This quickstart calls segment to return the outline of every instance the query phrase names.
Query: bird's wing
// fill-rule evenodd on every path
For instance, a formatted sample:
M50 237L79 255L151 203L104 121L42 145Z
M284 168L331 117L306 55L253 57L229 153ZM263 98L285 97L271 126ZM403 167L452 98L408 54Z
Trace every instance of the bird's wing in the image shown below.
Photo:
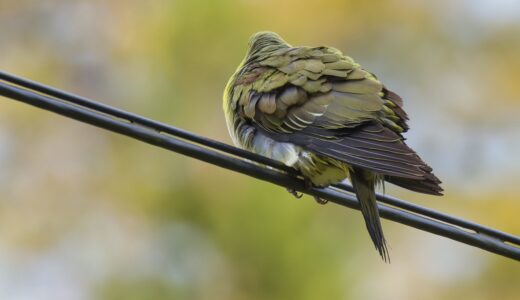
M325 47L301 47L280 49L264 58L256 58L256 62L243 66L231 91L232 108L260 130L280 141L291 142L312 151L385 175L418 180L425 179L432 170L404 142L400 133L408 129L406 122L408 118L402 107L402 101L400 97L385 88L381 82L372 74L364 70L350 58L333 48Z

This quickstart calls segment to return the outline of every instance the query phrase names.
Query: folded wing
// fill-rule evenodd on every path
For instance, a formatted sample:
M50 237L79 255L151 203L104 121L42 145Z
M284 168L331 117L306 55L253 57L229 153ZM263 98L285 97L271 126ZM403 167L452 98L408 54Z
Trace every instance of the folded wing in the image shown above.
M439 194L442 190L439 186L440 181L431 173L432 169L410 148L405 143L401 133L408 129L406 122L408 118L402 107L402 99L384 87L382 83L372 74L364 70L350 58L333 48L325 47L312 48L308 47L290 48L280 49L246 69L232 91L233 107L256 127L277 140L294 143L314 152L334 158L354 166L363 168L384 175L386 180L401 186L424 193Z

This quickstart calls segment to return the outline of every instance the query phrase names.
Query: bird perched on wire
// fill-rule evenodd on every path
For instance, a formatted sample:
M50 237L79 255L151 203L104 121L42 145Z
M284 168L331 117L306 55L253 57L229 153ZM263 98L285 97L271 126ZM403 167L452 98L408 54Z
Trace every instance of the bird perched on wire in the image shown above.
M377 250L385 261L389 259L388 252L380 221L375 194L375 186L386 181L411 190L427 194L442 195L439 179L432 173L432 169L405 143L402 133L408 130L407 117L400 97L385 87L376 77L337 49L330 47L292 47L274 32L258 32L251 37L245 57L225 87L223 106L228 128L233 141L237 146L282 162L299 170L309 185L323 187L349 179L354 187L369 234Z

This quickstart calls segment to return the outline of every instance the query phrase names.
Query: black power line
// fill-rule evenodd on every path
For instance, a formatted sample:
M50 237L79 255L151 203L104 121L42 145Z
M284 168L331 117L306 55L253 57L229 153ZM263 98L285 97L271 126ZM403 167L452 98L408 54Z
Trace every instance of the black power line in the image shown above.
M228 169L281 186L291 188L307 194L320 197L343 206L359 210L357 199L353 194L353 187L344 183L327 188L306 188L302 179L295 170L279 162L270 159L190 132L75 95L0 71L0 95L60 114L67 117L121 134ZM384 218L455 240L507 257L520 261L520 237L506 233L395 198L378 194L377 199L384 204L379 204L380 215Z

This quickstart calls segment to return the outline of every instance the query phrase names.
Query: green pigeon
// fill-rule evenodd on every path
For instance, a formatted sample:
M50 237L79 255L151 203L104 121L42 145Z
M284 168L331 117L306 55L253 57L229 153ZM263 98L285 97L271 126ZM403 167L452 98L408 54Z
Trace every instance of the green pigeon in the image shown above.
M387 182L418 192L436 195L443 195L439 179L432 173L432 169L406 144L402 133L408 130L407 115L403 108L402 99L395 93L386 88L373 74L365 70L351 58L342 54L340 50L330 47L293 47L274 32L258 32L250 38L246 55L225 88L223 104L227 125L233 142L239 147L281 162L298 170L310 186L325 187L349 179L353 186L370 236L378 252L386 262L389 258L385 238L383 234L376 201L375 186Z

